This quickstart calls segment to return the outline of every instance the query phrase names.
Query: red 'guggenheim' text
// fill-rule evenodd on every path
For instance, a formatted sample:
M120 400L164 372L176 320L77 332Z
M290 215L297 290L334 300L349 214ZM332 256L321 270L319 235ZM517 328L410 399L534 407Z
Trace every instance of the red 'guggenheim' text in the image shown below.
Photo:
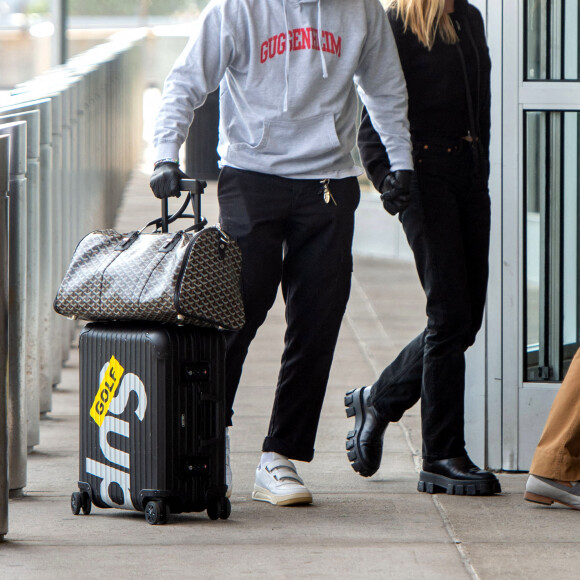
M287 34L283 33L278 34L271 37L262 43L260 52L261 58L261 63L265 63L269 59L282 54L286 51L288 44L290 51L307 50L321 50L325 52L341 56L342 37L336 37L330 31L321 31L320 37L317 29L311 28L297 28L289 30Z

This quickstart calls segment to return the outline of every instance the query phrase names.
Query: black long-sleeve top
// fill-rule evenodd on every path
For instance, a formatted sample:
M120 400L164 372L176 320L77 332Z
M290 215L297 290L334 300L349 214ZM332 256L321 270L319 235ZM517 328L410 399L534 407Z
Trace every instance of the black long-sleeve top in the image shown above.
M409 29L405 32L403 23L392 8L388 13L396 42L402 67L406 81L409 101L408 114L413 143L458 139L469 134L480 140L483 159L489 159L490 121L490 73L491 67L483 20L479 11L465 0L455 0L454 12L450 15L453 21L460 41L453 45L444 43L438 35L431 50L427 49ZM378 190L390 168L387 153L372 125L369 115L364 109L358 136L358 144L364 169ZM472 103L474 121L470 121L466 88L466 76ZM466 67L462 66L462 56Z

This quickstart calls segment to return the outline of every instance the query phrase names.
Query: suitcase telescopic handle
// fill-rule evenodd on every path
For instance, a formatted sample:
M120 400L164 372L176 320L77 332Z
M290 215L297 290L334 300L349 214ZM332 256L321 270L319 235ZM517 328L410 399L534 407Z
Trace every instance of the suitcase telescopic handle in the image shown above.
M173 215L169 216L168 199L166 198L162 199L162 215L159 221L155 220L147 225L158 223L164 233L168 232L168 225L180 217L194 217L195 229L198 229L208 222L201 216L201 197L207 184L205 181L193 179L180 179L180 191L188 191L188 196L180 209ZM184 213L190 201L191 201L194 214L192 216Z
M180 190L190 192L192 196L192 205L195 217L195 224L197 225L202 221L201 212L201 197L207 185L207 181L192 179L182 179L180 182Z

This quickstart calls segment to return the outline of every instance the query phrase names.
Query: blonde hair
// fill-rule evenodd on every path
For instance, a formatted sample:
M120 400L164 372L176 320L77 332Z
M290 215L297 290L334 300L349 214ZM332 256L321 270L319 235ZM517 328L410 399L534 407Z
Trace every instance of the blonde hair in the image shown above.
M445 0L391 0L388 8L396 11L396 16L403 21L405 32L408 28L417 36L419 41L427 48L431 50L438 34L444 43L449 44L453 44L458 43L459 39L449 14L444 12Z

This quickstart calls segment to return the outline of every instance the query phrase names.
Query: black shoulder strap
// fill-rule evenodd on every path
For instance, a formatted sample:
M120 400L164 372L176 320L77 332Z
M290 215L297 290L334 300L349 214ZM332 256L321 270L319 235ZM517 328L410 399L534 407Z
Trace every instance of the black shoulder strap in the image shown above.
M474 141L473 144L473 150L477 162L479 155L479 125L475 117L473 101L469 84L469 79L464 55L459 41L456 45L457 47L459 57L463 75L466 97L471 135ZM478 84L479 82L479 56L475 47L474 47L477 63L478 70L477 72ZM472 39L469 27L466 31L469 38ZM455 21L456 26L460 28L460 23Z

